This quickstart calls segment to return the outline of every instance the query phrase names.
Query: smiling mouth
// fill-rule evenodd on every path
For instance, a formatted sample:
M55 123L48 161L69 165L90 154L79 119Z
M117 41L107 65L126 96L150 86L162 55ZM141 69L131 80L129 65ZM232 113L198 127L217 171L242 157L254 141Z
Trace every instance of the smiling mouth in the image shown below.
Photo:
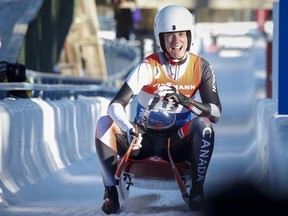
M170 48L174 51L181 51L182 50L182 46L178 46L176 47L172 47Z

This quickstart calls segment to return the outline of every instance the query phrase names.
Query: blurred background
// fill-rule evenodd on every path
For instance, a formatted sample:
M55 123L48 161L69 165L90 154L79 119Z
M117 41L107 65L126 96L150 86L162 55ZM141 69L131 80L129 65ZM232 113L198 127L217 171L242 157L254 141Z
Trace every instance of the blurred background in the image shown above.
M197 27L197 41L192 49L194 53L206 52L224 55L237 55L238 50L248 50L253 44L252 37L260 33L269 44L272 36L272 12L273 0L179 0L175 1L169 0L51 0L0 0L0 35L2 43L0 50L0 59L25 64L27 68L40 72L53 73L83 77L104 79L116 70L127 65L127 61L131 62L131 58L124 57L119 54L119 44L138 48L141 58L158 49L154 46L153 23L154 16L161 7L170 4L179 4L188 8L195 16ZM113 64L113 59L117 53L118 65ZM115 51L115 43L117 43L118 50Z

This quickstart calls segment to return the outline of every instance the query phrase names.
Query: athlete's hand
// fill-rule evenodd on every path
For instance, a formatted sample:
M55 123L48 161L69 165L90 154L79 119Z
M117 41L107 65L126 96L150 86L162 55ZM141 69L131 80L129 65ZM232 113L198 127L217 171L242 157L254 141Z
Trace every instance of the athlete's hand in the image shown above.
M164 96L163 100L174 100L172 101L176 104L174 105L178 105L180 104L188 109L191 109L194 103L193 99L187 97L181 93L179 93L177 89L173 86L170 86L171 90Z
M186 98L186 96L182 95L184 94L179 93L177 89L173 86L169 86L170 90L168 91L167 92L164 97L163 99L165 100L172 99L175 103L177 105L183 103Z
M156 94L159 98L163 99L165 98L167 94L172 94L176 92L174 91L177 91L175 87L174 86L164 85L159 87L158 88L156 92L155 91L155 96Z
M142 147L141 143L142 139L142 135L141 134L136 132L134 128L131 128L133 129L129 129L131 130L127 132L127 136L128 142L130 145L134 145L132 146L132 150L137 150L141 148Z

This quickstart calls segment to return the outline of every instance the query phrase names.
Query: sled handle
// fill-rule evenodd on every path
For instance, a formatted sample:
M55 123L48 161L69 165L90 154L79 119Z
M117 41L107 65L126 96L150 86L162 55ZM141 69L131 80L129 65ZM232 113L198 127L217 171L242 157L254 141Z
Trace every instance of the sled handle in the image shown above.
M177 182L182 195L182 197L186 204L189 205L189 196L186 189L184 184L182 180L178 170L172 158L170 148L170 137L168 140L168 148L167 148L169 160L172 167L173 173L175 178Z
M132 140L128 149L120 162L120 164L118 166L114 176L115 179L117 184L118 184L121 174L124 168L125 163L129 160L130 155L134 145L133 144L137 142L137 137L134 136ZM136 131L138 131L138 128L136 124Z
M129 147L119 164L115 173L114 177L116 181L119 181L120 177L121 174L124 168L124 165L128 160L130 156L132 149L133 145L131 144L136 141L134 140L137 138L133 138L132 141L132 142Z

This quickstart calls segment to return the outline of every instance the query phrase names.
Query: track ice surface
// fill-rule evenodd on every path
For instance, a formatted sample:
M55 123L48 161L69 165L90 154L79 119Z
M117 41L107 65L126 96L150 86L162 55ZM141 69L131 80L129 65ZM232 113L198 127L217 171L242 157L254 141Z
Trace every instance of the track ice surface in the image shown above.
M87 216L94 215L104 215L101 210L101 206L104 192L102 184L102 180L98 166L97 159L94 154L83 160L79 161L68 167L62 170L52 174L35 184L24 188L16 195L19 200L15 202L14 206L11 205L5 208L0 209L0 216L53 216L77 216L83 215ZM199 213L192 214L182 199L180 192L176 190L167 191L132 188L129 194L129 198L126 204L121 210L118 215L169 215L199 215Z

